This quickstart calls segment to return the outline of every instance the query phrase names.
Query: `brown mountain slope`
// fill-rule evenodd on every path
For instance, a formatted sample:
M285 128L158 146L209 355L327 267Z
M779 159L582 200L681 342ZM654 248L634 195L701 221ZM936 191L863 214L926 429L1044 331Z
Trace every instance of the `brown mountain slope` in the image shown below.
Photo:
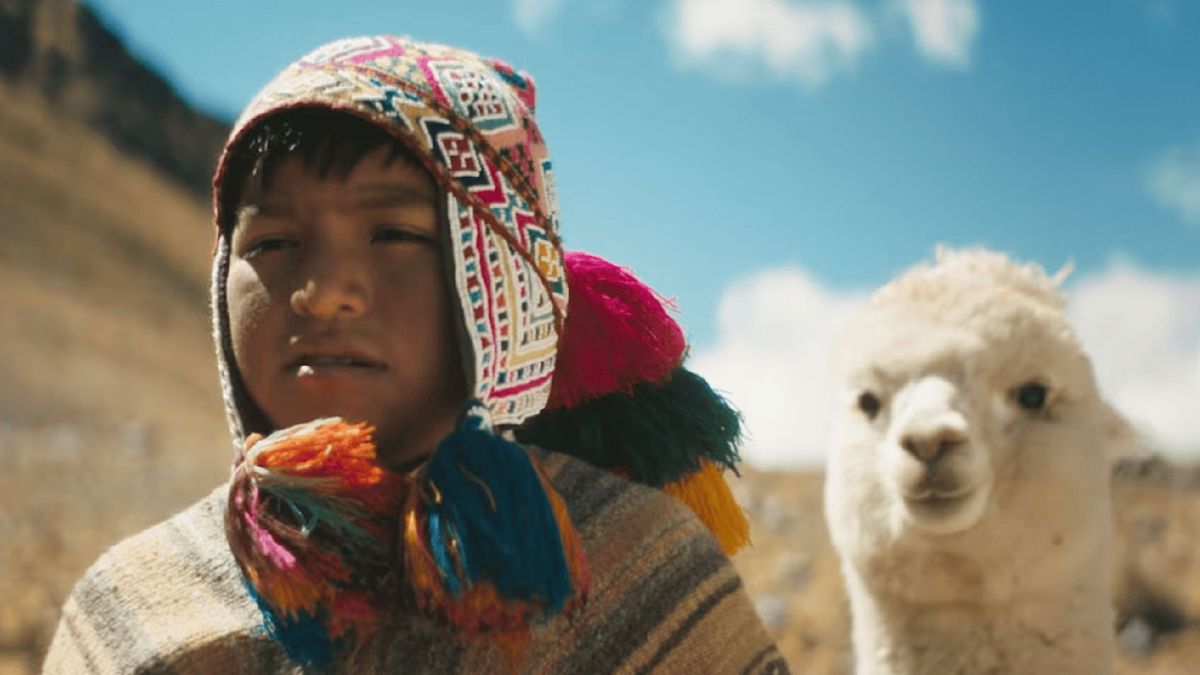
M121 152L85 123L60 117L31 91L0 84L0 280L5 306L0 315L0 370L5 380L0 392L0 543L0 673L6 661L30 667L38 661L56 621L57 609L74 579L105 547L182 506L222 479L230 455L220 405L206 310L207 267L211 240L208 205L154 168Z
M0 459L0 661L0 673L35 670L57 620L58 608L77 575L107 546L176 510L222 479L229 454L220 408L206 313L207 264L211 238L206 193L209 172L226 129L223 124L190 109L161 78L134 59L88 9L70 0L0 0L0 280L5 306L0 315Z
M60 116L81 121L128 155L148 162L201 198L206 198L213 160L226 135L227 125L190 107L175 92L169 83L127 51L121 40L104 25L92 9L74 0L0 0L0 80L27 85L27 93L53 104Z

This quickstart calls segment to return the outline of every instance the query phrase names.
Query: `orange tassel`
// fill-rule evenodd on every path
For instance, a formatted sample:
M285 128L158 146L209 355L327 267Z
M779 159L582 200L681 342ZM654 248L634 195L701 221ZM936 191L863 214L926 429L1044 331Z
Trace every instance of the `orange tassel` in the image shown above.
M691 508L712 533L725 553L730 556L750 544L749 523L742 509L735 499L719 468L709 460L701 460L701 468L680 481L665 485L663 490Z
M402 551L405 565L417 606L423 610L437 609L443 612L448 603L448 599L441 580L441 574L425 542L427 536L424 525L418 515L421 496L419 488L414 486L408 497L409 504L405 509L403 517L403 544Z

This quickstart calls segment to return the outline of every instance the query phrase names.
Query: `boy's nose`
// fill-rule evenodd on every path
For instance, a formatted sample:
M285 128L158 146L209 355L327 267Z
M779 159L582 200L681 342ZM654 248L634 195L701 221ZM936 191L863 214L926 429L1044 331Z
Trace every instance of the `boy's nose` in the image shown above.
M367 309L369 302L369 292L358 265L330 265L325 267L323 273L307 275L307 280L292 293L290 300L291 307L296 314L322 320L332 320L336 318L352 318L362 315Z

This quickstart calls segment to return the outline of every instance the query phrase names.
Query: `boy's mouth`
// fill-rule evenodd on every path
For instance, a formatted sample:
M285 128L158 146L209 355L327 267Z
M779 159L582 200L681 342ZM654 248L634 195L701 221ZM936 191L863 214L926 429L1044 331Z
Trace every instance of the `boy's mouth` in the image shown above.
M362 375L383 371L387 366L383 363L365 355L354 353L342 354L303 354L289 363L285 368L289 373L293 373L299 377L328 377Z

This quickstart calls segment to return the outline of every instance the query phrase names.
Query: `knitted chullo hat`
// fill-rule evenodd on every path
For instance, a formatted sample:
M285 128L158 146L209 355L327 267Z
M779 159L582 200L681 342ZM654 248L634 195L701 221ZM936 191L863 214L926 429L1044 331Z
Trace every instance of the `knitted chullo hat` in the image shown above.
M540 468L537 455L511 439L572 455L671 493L691 505L730 553L747 541L747 525L720 473L737 462L738 417L700 378L681 367L687 344L659 297L621 268L584 253L562 253L551 163L534 118L535 90L532 79L501 62L452 48L389 37L344 39L319 48L290 66L260 92L236 122L213 179L217 234L213 273L213 322L227 416L238 451L226 519L229 543L273 635L300 662L322 663L339 647L369 635L395 606L408 602L470 638L491 638L515 657L528 639L530 623L579 607L586 599L588 572L582 544L563 502ZM225 287L233 218L224 181L231 154L251 128L274 114L300 108L321 108L349 113L387 130L420 161L444 194L451 296L457 300L471 400L459 426L410 477L377 466L368 426L327 419L247 438L263 419L240 380L232 349Z

